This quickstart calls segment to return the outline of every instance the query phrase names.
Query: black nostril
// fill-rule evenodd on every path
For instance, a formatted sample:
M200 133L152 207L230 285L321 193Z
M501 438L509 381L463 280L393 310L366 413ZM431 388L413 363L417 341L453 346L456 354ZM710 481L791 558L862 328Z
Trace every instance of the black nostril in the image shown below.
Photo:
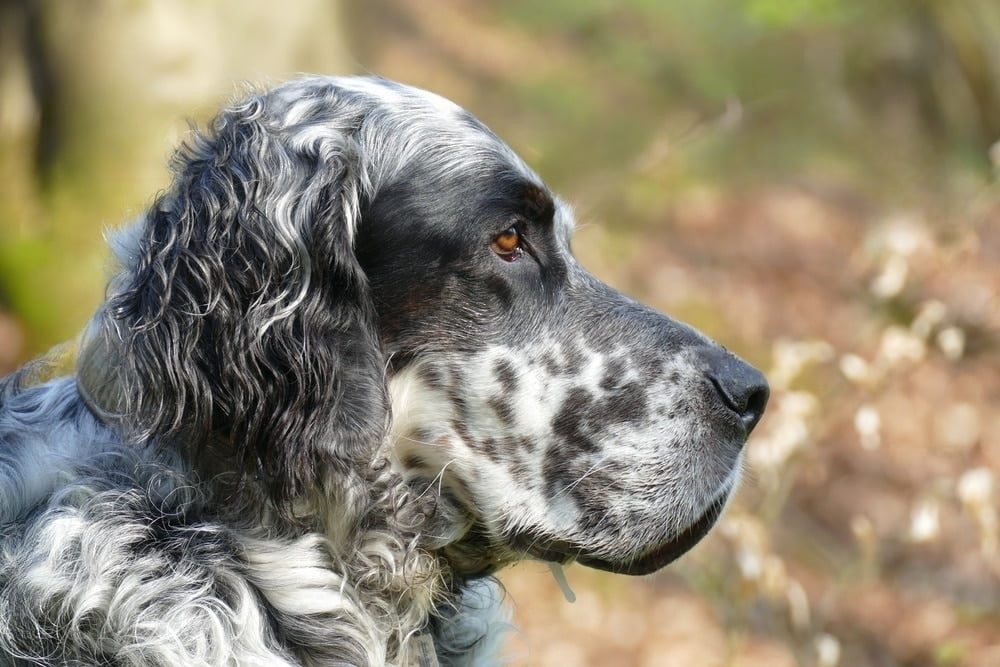
M739 416L748 435L759 422L764 412L769 396L769 388L765 378L758 370L734 356L720 349L713 348L703 353L703 358L707 363L706 374L716 390L722 402Z
M762 417L769 398L769 388L766 383L761 386L756 387L752 392L747 400L745 411L741 413L741 417L748 434L754 429Z

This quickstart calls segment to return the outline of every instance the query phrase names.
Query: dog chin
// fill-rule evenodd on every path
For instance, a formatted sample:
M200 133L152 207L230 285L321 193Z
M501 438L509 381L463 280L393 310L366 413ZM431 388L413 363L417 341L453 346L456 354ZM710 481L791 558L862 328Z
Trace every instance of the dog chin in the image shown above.
M613 573L637 576L651 574L663 568L693 548L710 530L721 516L736 485L737 472L726 483L723 488L694 521L665 541L627 559L608 558L588 551L587 547L571 540L564 540L531 532L509 534L507 541L509 548L525 557L550 562L564 564L575 562L588 567Z
M729 489L711 503L701 516L667 541L636 557L621 561L579 554L574 560L587 567L615 573L636 576L651 574L663 568L693 548L710 530L720 517L729 497Z

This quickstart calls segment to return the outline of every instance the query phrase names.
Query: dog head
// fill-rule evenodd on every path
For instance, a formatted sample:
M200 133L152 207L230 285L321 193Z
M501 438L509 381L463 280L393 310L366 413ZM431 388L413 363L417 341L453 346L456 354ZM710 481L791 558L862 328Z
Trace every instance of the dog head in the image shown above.
M574 258L569 246L574 224L570 211L509 148L469 113L433 94L378 79L316 78L298 80L231 106L176 159L174 185L154 206L123 251L125 270L114 285L104 319L125 350L117 376L127 387L115 408L134 418L143 437L176 438L196 453L205 442L234 461L278 500L295 499L331 473L365 464L387 447L395 468L414 486L434 490L440 501L426 543L446 556L458 572L478 575L524 555L634 574L655 571L688 549L711 528L738 479L744 442L764 410L769 391L761 374L688 326L640 305L592 277Z

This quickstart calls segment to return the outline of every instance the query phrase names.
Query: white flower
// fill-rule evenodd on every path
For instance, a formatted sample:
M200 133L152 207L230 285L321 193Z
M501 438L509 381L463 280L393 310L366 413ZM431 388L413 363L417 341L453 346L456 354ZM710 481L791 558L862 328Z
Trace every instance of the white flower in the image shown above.
M822 633L816 637L814 641L817 657L817 667L836 667L839 665L841 656L841 645L839 640L833 635L826 633Z
M820 340L802 341L779 340L773 346L772 352L773 364L768 376L772 387L779 389L787 388L791 383L807 366L833 359L834 352L833 348L828 342Z
M873 373L870 364L864 359L858 355L854 354L845 354L840 358L839 365L842 374L850 381L855 384L862 385L867 385L871 383L873 379Z
M957 490L957 495L962 502L972 508L987 506L991 504L996 485L994 472L986 467L978 467L966 471L959 480Z
M918 362L924 359L926 352L926 348L922 339L907 329L899 326L890 326L884 331L880 342L879 355L881 361L891 368L906 362Z
M929 245L929 238L925 224L920 216L901 214L889 218L880 225L876 232L876 241L886 253L906 257L911 255L921 248Z
M880 273L873 280L870 288L873 294L882 299L889 299L899 294L905 286L909 270L908 260L900 255L894 254L889 257L884 264Z
M854 418L854 424L855 428L858 433L862 446L866 449L871 450L878 448L881 443L881 421L880 414L874 406L866 404L858 408Z
M780 397L779 402L779 409L783 414L790 418L805 419L810 417L815 414L819 406L818 400L814 394L803 391L795 391L791 392L787 392Z
M996 479L993 471L984 467L967 470L959 480L957 491L959 497L976 521L980 535L980 547L982 555L989 559L995 558L1000 540L1000 522L994 502L994 498L996 487Z
M941 323L947 314L947 307L941 302L937 300L929 300L921 305L917 315L911 323L910 330L916 335L924 339L928 337L933 329Z
M928 499L917 504L911 515L909 534L910 539L914 542L921 543L932 541L940 535L940 509L936 500Z
M763 562L760 554L753 551L742 549L738 551L736 560L743 580L756 581L760 579L763 573Z
M943 328L937 335L937 344L946 358L951 361L956 361L962 357L964 353L966 337L964 330L954 326Z
M775 472L797 452L808 444L810 436L808 421L818 409L818 401L814 395L807 392L798 391L782 393L778 396L773 414L770 418L768 431L756 440L748 455L753 465L762 472Z

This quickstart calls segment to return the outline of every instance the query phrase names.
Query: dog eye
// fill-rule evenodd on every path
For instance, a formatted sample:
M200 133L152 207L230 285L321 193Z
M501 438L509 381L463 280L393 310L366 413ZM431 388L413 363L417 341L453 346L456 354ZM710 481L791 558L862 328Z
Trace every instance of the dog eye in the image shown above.
M499 256L507 261L514 261L520 257L523 253L521 236L516 226L512 226L493 239L491 246L492 250Z

